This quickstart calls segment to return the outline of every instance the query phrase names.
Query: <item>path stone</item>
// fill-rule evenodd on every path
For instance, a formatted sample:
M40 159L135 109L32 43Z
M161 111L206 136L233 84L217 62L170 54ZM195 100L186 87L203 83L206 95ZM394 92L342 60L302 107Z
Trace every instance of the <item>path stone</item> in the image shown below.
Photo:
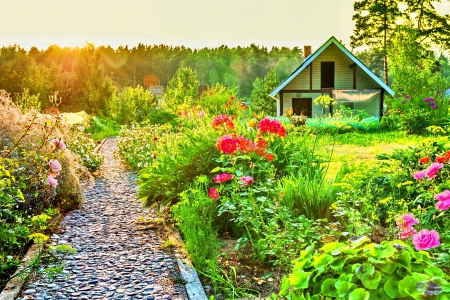
M68 214L63 221L64 233L52 236L51 241L56 244L68 243L77 250L76 254L66 257L65 272L53 281L46 277L42 277L31 283L18 299L22 300L29 299L166 299L178 300L188 299L185 287L182 283L174 283L172 278L179 278L180 274L176 259L169 253L158 248L162 242L149 231L144 234L135 229L138 216L149 216L149 211L143 208L141 202L135 201L137 188L135 182L136 176L133 172L124 170L113 154L117 150L115 137L106 141L100 152L106 157L101 169L102 177L96 179L94 187L85 192L86 200L82 207Z

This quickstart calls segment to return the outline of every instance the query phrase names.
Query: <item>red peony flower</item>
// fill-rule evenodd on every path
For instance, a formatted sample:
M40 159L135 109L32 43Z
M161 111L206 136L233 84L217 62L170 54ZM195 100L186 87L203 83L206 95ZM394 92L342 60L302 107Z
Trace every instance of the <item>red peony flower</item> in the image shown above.
M419 163L424 164L422 163L426 163L430 161L430 158L428 157L424 157L419 159Z
M209 191L209 197L212 199L217 199L219 198L219 194L218 194L216 189L215 188L211 188Z
M232 179L232 175L228 173L224 173L220 174L214 177L214 181L217 183L221 183L229 181Z

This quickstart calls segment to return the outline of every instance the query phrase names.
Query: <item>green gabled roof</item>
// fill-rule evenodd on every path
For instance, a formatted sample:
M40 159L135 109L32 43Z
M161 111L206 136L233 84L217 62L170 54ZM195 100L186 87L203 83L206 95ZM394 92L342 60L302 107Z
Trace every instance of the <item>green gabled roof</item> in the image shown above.
M308 56L302 64L286 79L276 88L269 95L273 97L278 93L290 82L301 72L311 64L315 58L317 58L329 45L333 43L345 54L359 67L376 82L388 93L392 96L396 93L388 86L370 70L357 58L349 51L333 36L329 40L322 45L319 49L312 54Z

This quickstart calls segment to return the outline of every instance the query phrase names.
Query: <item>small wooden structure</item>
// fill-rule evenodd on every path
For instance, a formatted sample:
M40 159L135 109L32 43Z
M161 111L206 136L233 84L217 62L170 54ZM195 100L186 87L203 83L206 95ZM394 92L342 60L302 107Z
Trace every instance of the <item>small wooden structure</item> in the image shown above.
M353 111L364 110L371 116L382 117L385 92L393 96L393 91L338 41L335 37L331 38L311 55L311 46L305 46L305 60L297 69L274 90L269 95L274 98L278 93L277 104L277 116L283 115L286 109L293 108L294 114L299 115L303 114L308 117L320 116L323 112L323 107L313 104L313 100L323 94L328 94L337 101L337 106L343 105ZM333 114L333 105L324 110L326 114Z

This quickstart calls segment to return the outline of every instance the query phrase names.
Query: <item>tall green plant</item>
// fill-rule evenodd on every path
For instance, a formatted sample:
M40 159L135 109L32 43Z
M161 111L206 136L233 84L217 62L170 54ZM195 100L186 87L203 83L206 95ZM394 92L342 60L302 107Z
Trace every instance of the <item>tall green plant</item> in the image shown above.
M193 107L198 97L198 89L199 83L197 79L197 73L189 67L182 67L177 70L174 76L169 82L167 90L166 90L162 100L162 104L163 108L173 113L177 112L179 106L184 104L190 106L188 107Z

